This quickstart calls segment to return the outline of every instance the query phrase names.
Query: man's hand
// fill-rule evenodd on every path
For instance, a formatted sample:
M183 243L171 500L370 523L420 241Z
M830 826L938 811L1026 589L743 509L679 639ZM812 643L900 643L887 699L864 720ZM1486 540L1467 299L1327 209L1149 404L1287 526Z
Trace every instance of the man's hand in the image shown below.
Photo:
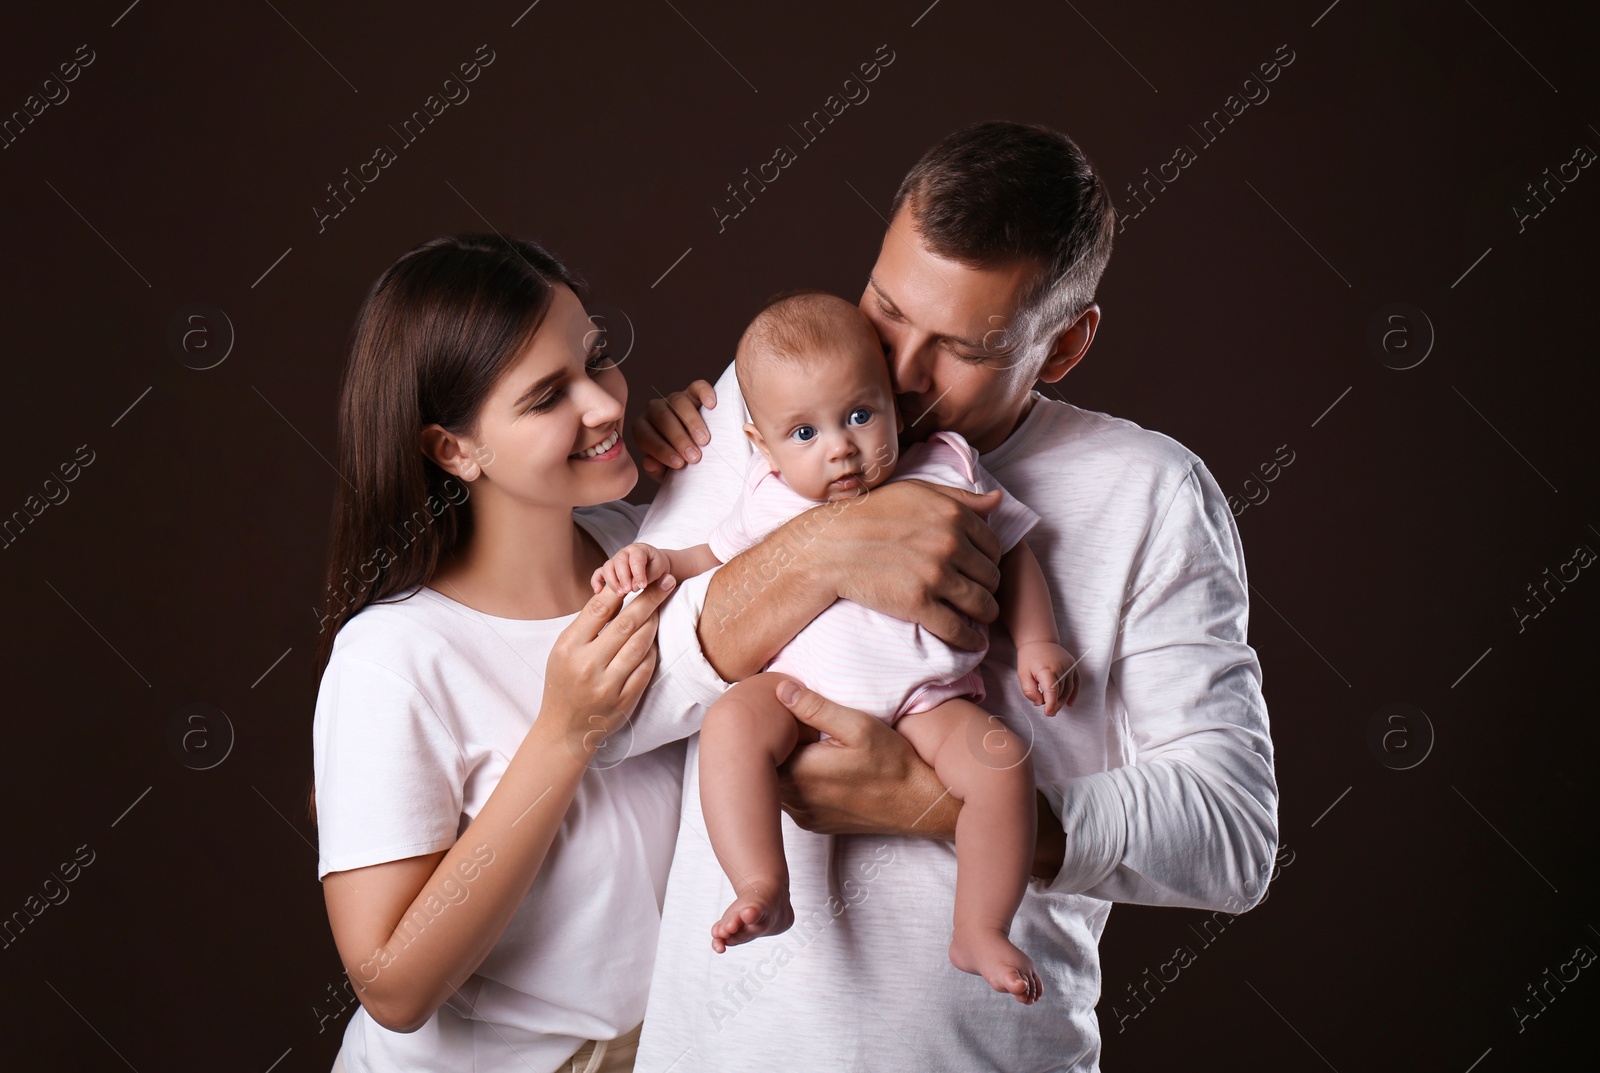
M984 647L984 638L968 619L993 623L1000 610L993 594L1001 580L999 540L979 514L999 504L999 491L980 495L952 487L909 480L885 484L857 498L816 506L784 524L758 544L733 558L716 573L707 589L697 633L706 659L725 681L738 681L761 670L799 631L837 599L847 598L896 618L916 623L948 643L973 652Z
M933 769L920 758L908 740L879 719L827 700L814 692L786 683L778 689L778 697L803 724L829 735L829 739L799 746L779 769L781 806L803 829L826 834L890 834L952 839L960 803L951 797Z
M647 475L660 481L667 469L683 468L685 461L696 462L702 457L699 447L710 443L710 434L699 412L700 406L709 409L716 407L716 392L706 380L695 380L683 391L650 401L632 427L642 458L642 465Z
M911 835L952 841L961 805L902 735L870 715L838 704L791 683L779 688L778 697L803 724L829 735L829 739L800 745L778 771L780 779L780 805L800 827L815 833ZM1042 793L1036 791L1037 837L1031 876L1052 881L1065 865L1065 838L1060 822Z
M813 513L822 527L810 558L813 570L834 580L837 594L899 619L915 622L951 645L976 651L986 644L981 634L961 616L992 624L1000 611L993 594L1001 581L999 540L981 516L1000 503L999 491L980 494L916 479L884 484L839 509L819 508Z

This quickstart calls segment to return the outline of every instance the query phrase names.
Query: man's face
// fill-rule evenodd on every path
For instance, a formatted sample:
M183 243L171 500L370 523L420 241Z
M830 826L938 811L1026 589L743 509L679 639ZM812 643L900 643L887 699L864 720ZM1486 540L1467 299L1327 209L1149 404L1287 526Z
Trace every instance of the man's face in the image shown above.
M921 441L937 430L961 433L979 452L992 450L1008 437L1019 419L1044 357L1042 347L1025 353L1013 321L1019 289L1029 281L1033 266L1029 261L977 270L943 257L926 247L914 227L908 204L892 220L859 305L882 339L908 441Z

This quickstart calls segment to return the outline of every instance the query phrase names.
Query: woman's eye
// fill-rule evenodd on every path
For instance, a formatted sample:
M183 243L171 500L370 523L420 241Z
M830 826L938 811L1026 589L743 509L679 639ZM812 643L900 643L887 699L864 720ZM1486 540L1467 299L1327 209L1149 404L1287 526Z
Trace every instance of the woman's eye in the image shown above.
M809 442L815 438L816 431L812 426L804 425L796 428L791 435L797 441L803 443Z
M614 367L609 352L600 352L589 359L586 365L590 372L600 372Z
M858 407L852 411L849 417L849 423L854 426L863 426L871 420L872 416L872 412L869 408L863 407Z
M553 408L563 395L562 390L556 390L539 401L528 406L524 413L538 413L545 412Z

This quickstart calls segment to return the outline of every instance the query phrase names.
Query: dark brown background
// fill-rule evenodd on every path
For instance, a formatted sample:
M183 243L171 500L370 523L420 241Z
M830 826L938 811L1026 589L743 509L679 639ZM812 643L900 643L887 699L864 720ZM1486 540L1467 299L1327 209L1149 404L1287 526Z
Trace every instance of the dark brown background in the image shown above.
M0 517L10 516L84 443L96 460L0 557L7 620L7 758L0 808L11 829L0 914L17 913L79 845L96 854L69 893L0 954L5 1038L59 1069L325 1070L349 1012L318 1027L340 973L315 880L314 828L305 815L319 575L333 485L334 399L345 337L365 287L398 254L427 236L487 226L539 239L570 260L636 327L631 404L721 369L754 303L771 291L806 285L859 293L898 177L927 145L964 123L996 117L1051 123L1075 136L1129 206L1128 183L1169 158L1284 43L1296 60L1120 237L1099 298L1106 316L1091 355L1060 386L1067 399L1170 434L1200 454L1231 495L1286 443L1296 460L1240 518L1282 791L1283 870L1267 902L1204 945L1195 912L1118 906L1103 944L1106 1069L1554 1070L1592 1068L1600 965L1584 970L1534 1019L1526 987L1600 939L1595 901L1592 667L1600 578L1589 568L1520 633L1512 609L1528 584L1600 541L1593 449L1593 266L1600 170L1588 169L1520 232L1511 206L1582 143L1599 151L1592 26L1570 11L1505 3L1110 4L836 3L770 9L706 0L627 4L320 5L294 0L226 5L117 0L9 14L0 113L16 109L85 42L96 55L69 91L3 152L6 454ZM710 209L883 43L895 62L724 234ZM322 234L311 208L483 43L495 63ZM1427 361L1404 372L1382 366L1365 340L1375 313L1392 302L1421 309L1438 335ZM186 368L166 339L176 312L192 302L222 309L238 334L228 360L207 372ZM176 713L195 701L222 709L237 739L221 765L194 771L168 740ZM1197 957L1137 1015L1126 993L1183 944ZM1367 739L1381 708L1398 701L1426 712L1434 741L1414 717L1384 753Z

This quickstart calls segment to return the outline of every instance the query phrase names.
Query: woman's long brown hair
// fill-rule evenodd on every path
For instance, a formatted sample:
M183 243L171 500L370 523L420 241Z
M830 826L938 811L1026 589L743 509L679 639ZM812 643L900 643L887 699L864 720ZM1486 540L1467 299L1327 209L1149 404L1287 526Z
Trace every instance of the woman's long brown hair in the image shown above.
M472 531L467 486L422 454L420 432L433 422L456 434L474 434L483 401L502 375L526 349L550 308L556 284L566 284L582 301L587 297L584 282L549 252L533 242L488 234L466 234L429 240L398 258L371 287L357 316L340 395L338 422L338 482L314 674L320 682L339 629L362 609L427 582L444 556L460 548Z

